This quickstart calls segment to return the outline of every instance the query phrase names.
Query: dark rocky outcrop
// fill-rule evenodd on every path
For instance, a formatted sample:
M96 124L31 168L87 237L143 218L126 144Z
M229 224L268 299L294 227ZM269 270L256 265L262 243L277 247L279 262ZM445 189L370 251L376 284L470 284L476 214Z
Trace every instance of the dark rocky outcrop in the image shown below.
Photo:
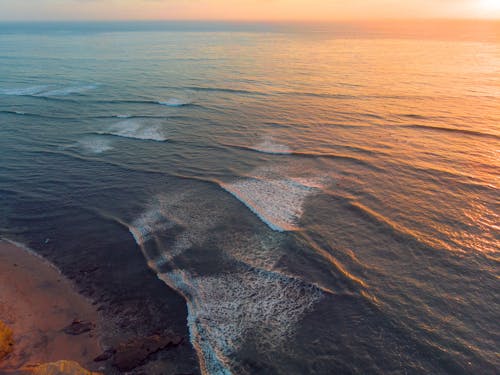
M77 320L75 318L71 324L64 328L63 329L64 332L69 335L80 335L84 333L89 332L94 328L94 324L90 322Z
M120 371L129 371L144 364L150 356L159 351L169 347L177 347L183 342L183 338L180 336L172 334L155 334L147 337L139 337L120 344L115 348L109 349L94 359L95 362L101 362L113 358L112 365Z

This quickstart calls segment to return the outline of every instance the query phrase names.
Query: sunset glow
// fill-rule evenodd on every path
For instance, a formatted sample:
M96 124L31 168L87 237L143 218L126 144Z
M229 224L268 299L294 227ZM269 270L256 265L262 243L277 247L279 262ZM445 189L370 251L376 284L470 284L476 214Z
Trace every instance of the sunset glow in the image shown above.
M194 19L217 20L337 20L368 19L423 18L481 19L500 19L500 0L459 0L453 1L411 0L406 1L384 0L354 0L350 1L304 0L247 0L235 2L228 0L173 0L169 1L131 0L116 1L110 0L93 1L71 0L10 1L0 0L0 19L7 20L32 19L49 20L75 19L86 20L99 20L114 19L118 20L135 19Z

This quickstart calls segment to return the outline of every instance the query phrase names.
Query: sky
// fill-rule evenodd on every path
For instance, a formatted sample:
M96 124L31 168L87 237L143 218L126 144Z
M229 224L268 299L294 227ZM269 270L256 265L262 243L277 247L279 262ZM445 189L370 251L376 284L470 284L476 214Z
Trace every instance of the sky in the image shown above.
M474 19L479 18L500 19L500 0L0 0L0 20L128 20L161 19L191 20L195 19L210 20L260 20L264 21L283 20L306 21L320 20L325 21L334 20L375 19L442 18Z

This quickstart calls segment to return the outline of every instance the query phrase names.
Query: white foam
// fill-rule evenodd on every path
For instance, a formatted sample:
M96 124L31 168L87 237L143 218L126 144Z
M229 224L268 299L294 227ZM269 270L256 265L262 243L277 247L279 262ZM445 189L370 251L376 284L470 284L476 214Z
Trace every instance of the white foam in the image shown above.
M113 116L117 118L122 118L124 119L132 117L131 115L121 114L116 114L118 115Z
M192 102L188 100L176 98L171 98L165 101L159 101L158 103L161 105L173 107L177 107L184 106L191 104Z
M22 88L12 88L0 89L0 94L6 95L21 96L26 96L35 95L40 93L44 91L49 87L45 85L40 85L38 86L34 86Z
M138 139L145 140L162 141L166 141L169 139L164 134L162 129L157 125L152 125L134 120L127 120L114 125L104 132L101 133L108 134L128 138Z
M260 143L252 147L251 148L257 151L265 153L276 154L281 154L285 155L288 154L292 154L292 150L287 146L279 143L276 143L272 137L267 137Z
M296 325L302 318L323 297L323 292L312 284L284 274L276 268L279 260L286 253L283 242L284 236L265 229L257 231L244 227L219 233L217 228L228 223L238 205L222 193L220 205L216 205L198 190L189 189L155 198L150 207L136 220L129 227L136 241L141 247L150 265L162 280L186 298L189 313L188 320L191 340L199 355L204 374L231 374L238 366L237 354L249 340L257 344L259 352L264 355L281 350L282 345L293 337ZM208 276L198 257L189 253L190 249L209 251L212 247L217 250L207 256L217 257L223 267L218 271L213 270ZM187 267L179 268L176 263L178 254L183 254L182 263ZM212 246L207 248L202 245L209 239ZM167 272L163 266L169 266Z
M44 91L37 94L40 96L44 96L48 97L53 96L66 96L74 94L78 94L95 89L98 85L91 85L73 86L69 87L65 87L48 91Z
M86 152L91 153L99 154L112 149L112 143L110 140L96 137L88 137L80 140L77 146Z
M145 212L138 218L133 222L129 229L138 245L142 245L151 238L152 235L158 232L171 228L174 224L174 223L168 220L163 214L161 208L156 207L152 207Z
M319 189L325 185L325 178L319 177L290 177L282 175L278 168L266 169L262 168L252 172L250 177L237 180L231 183L221 183L220 186L233 195L243 203L264 222L272 229L276 231L293 231L299 229L298 223L303 213L303 205L308 197L319 192Z
M188 299L189 314L188 322L194 343L202 352L207 372L211 374L230 373L231 368L231 356L237 352L250 337L268 350L276 350L294 334L294 328L305 313L310 310L323 297L320 290L299 280L275 273L252 269L213 276L196 277L183 271L174 271L159 276L169 284L174 284Z

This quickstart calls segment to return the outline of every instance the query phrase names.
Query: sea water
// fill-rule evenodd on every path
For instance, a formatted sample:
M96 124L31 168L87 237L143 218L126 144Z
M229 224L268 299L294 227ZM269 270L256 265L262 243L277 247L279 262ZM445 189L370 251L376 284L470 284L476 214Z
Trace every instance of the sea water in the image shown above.
M186 299L190 338L204 374L462 373L482 374L498 372L498 299L500 123L500 29L497 22L400 25L333 24L312 25L156 22L150 23L4 23L0 29L0 236L23 239L38 231L53 239L63 234L78 239L78 246L90 246L109 236L131 236L157 276ZM112 220L129 231L102 232L102 222ZM93 216L82 229L66 219Z

